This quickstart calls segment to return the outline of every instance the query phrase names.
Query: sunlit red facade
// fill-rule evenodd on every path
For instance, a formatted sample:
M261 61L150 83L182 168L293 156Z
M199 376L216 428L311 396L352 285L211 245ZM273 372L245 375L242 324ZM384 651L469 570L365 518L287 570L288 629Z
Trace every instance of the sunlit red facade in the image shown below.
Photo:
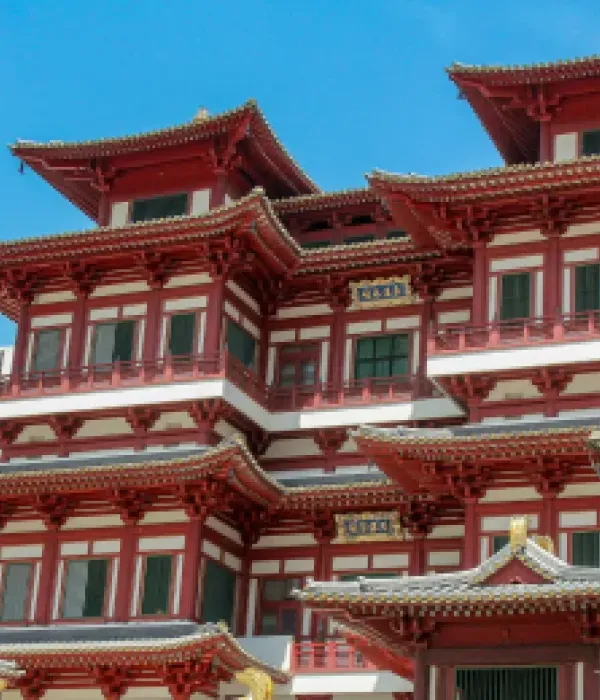
M0 245L0 308L19 325L13 355L5 353L0 391L1 511L0 658L15 661L24 674L11 680L7 697L162 698L237 697L247 692L236 675L252 667L273 679L275 697L346 698L468 700L483 687L482 669L509 677L514 668L534 668L524 680L550 700L598 698L598 637L592 593L568 616L562 581L580 577L578 566L600 567L600 483L596 477L593 433L600 420L600 120L600 59L505 69L454 65L448 72L507 162L499 169L434 177L372 172L363 189L322 193L282 146L255 102L213 117L202 110L190 123L150 133L78 143L18 141L11 152L93 220L95 228ZM423 575L434 592L452 572L476 571L460 585L532 586L527 631L503 618L490 629L478 621L487 608L444 605L461 623L446 624L427 610L407 613L396 599L359 601L361 576L389 582ZM531 544L508 547L509 522L526 515ZM542 627L544 581L563 595ZM495 677L482 700L504 700ZM551 540L562 564L534 542ZM568 645L559 635L566 618L572 622ZM340 604L345 591L357 600Z

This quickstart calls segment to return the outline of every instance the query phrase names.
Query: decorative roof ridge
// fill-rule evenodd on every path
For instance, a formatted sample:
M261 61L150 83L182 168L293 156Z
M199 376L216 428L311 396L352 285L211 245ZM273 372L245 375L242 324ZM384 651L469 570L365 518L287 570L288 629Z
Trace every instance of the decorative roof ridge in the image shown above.
M376 193L367 186L361 187L327 191L322 191L310 194L273 199L272 202L276 209L293 209L295 205L300 205L305 203L322 202L326 203L330 200L335 200L339 198L353 198L362 196L374 200L378 200L379 198Z
M591 63L597 63L600 70L600 55L596 54L570 59L559 59L555 61L525 64L471 64L455 61L445 69L449 75L478 73L509 73L513 72L521 73L575 67L579 67Z
M247 659L250 665L257 666L266 671L280 683L285 683L289 678L289 674L269 664L247 651L231 633L225 625L210 623L196 624L196 630L192 633L179 636L155 639L103 640L79 642L50 642L46 641L21 643L0 643L0 654L8 656L21 656L25 655L48 656L63 654L69 650L99 652L118 650L134 652L147 650L155 652L162 650L170 651L209 639L217 639L221 638L229 643L234 650Z
M443 175L436 175L432 176L413 173L403 174L374 169L368 176L369 182L384 181L401 184L425 184L448 183L470 179L482 179L505 175L516 175L535 174L544 172L559 172L573 168L584 168L588 166L600 166L600 154L590 156L582 156L569 160L557 162L546 161L542 162L500 166L493 167L477 170L451 173Z
M386 479L379 481L359 481L341 484L320 484L316 483L309 486L282 486L286 495L292 496L299 493L303 493L313 491L318 495L323 491L336 491L334 490L346 491L349 489L376 489L394 486L398 491L402 491L401 487L392 479Z

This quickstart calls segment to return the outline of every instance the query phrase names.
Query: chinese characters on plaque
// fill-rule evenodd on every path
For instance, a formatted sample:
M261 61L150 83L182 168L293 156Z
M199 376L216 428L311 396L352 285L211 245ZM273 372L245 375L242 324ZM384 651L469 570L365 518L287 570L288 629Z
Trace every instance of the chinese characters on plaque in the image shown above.
M337 537L340 542L347 543L403 539L403 535L399 515L394 510L389 512L344 514L336 515L337 527Z

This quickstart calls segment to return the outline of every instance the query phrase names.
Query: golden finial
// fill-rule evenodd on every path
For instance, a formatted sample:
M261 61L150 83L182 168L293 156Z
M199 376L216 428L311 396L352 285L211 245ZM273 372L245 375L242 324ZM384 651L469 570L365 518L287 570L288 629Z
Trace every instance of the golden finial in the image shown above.
M517 517L512 517L510 523L510 531L509 529L511 550L515 550L522 547L526 546L527 536L527 516L519 516Z
M553 555L555 554L555 551L553 539L549 536L545 535L536 535L534 539L537 545L549 553Z
M202 122L207 120L210 116L210 114L207 108L203 107L202 107L198 109L198 110L192 121L197 122Z

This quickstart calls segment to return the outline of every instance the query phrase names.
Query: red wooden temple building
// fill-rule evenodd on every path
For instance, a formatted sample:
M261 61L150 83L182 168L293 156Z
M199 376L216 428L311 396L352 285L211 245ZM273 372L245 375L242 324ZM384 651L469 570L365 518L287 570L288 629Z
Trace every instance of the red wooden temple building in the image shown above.
M600 482L596 473L600 394L600 58L522 67L451 66L448 73L506 161L499 169L432 177L373 172L363 189L322 193L286 151L254 102L215 116L202 110L189 123L149 133L74 143L17 141L13 155L90 217L93 229L0 244L0 310L19 325L14 348L0 349L0 663L6 700L138 700L255 697L350 700L588 700L599 697Z

